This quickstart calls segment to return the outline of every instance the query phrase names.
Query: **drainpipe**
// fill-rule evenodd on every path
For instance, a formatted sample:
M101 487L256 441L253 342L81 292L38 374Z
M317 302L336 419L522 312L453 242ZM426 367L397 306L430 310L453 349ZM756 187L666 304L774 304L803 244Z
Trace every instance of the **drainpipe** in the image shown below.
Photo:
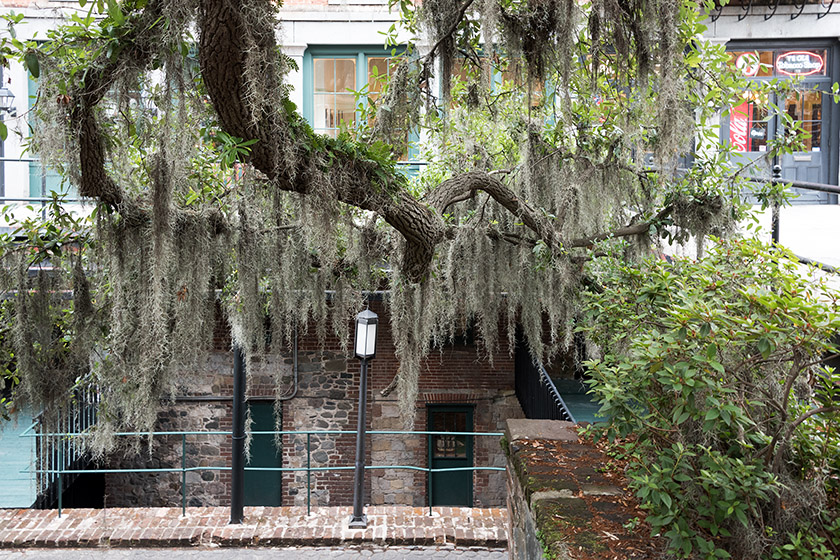
M232 453L231 470L232 475L231 492L231 511L230 524L239 524L243 522L244 499L245 427L245 396L246 376L244 356L240 347L235 345L234 350L233 385Z

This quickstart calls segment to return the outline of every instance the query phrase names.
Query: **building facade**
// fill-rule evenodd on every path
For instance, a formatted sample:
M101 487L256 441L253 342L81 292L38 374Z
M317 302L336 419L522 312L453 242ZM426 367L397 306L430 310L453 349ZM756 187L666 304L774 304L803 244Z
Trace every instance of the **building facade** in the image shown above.
M353 472L360 377L359 360L346 354L336 338L328 338L323 347L312 332L299 337L295 347L251 360L247 392L252 431L321 431L346 433L287 434L278 439L268 434L251 435L245 481L245 505L350 505L353 497ZM371 307L380 317L376 357L370 361L367 405L368 431L503 432L506 418L524 417L514 391L514 354L503 344L492 362L465 336L423 361L413 425L405 426L392 383L398 369L386 308L381 300L371 302ZM366 503L420 506L434 505L503 506L505 502L503 471L466 471L434 474L432 480L425 471L384 466L448 468L480 466L504 467L504 458L499 436L368 434L367 443ZM156 468L205 467L187 474L187 505L224 505L230 500L230 472L212 469L230 466L231 448L229 435L209 435L157 436L151 449L144 444L115 453L107 462L107 468ZM220 324L216 334L216 348L206 368L192 376L192 384L159 414L158 432L230 431L232 415L232 354L226 328ZM104 491L107 506L178 506L181 502L181 474L118 474L105 474ZM249 468L299 468L295 471L254 471ZM345 470L321 471L329 467L341 467Z
M742 105L732 108L729 117L722 120L721 141L734 145L740 160L756 160L764 176L769 176L769 171L775 163L781 165L783 179L837 185L840 177L840 104L834 103L830 93L832 85L840 80L840 4L830 0L732 0L727 6L713 11L707 23L708 29L703 37L726 45L736 67L744 76L756 81L793 78L797 80L797 88L785 99L761 99L746 91ZM780 118L774 117L774 106L785 113L807 133L802 150L781 156L776 163L766 156L767 142L786 133ZM799 197L793 203L837 204L837 195L798 190Z

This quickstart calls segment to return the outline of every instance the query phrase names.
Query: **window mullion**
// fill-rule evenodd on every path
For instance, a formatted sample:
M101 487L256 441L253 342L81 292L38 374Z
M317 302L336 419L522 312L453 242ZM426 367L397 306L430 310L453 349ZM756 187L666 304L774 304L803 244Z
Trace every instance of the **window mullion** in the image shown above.
M366 55L364 52L357 53L356 70L356 79L355 90L359 91L368 84L367 66ZM361 122L363 108L361 104L366 102L366 97L360 97L355 104L355 121L354 126L358 128Z

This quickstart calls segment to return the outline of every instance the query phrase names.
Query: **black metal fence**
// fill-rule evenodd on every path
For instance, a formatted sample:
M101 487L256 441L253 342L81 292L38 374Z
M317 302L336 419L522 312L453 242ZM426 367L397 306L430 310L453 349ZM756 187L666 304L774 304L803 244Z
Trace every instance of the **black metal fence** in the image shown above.
M556 387L541 364L535 361L526 345L520 344L515 353L515 392L527 419L542 419L563 420L572 422L576 421Z

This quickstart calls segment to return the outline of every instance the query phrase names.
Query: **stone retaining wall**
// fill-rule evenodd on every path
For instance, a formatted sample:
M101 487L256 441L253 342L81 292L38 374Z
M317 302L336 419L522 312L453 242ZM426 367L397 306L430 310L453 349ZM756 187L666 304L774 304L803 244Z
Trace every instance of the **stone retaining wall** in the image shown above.
M650 537L649 527L639 520L644 518L644 513L636 507L632 493L626 489L622 470L613 468L607 455L593 444L579 437L576 425L567 422L544 420L508 420L506 433L509 528L509 551L512 560L562 560L578 558L605 560L617 558L638 560L660 558L663 552L659 543Z

